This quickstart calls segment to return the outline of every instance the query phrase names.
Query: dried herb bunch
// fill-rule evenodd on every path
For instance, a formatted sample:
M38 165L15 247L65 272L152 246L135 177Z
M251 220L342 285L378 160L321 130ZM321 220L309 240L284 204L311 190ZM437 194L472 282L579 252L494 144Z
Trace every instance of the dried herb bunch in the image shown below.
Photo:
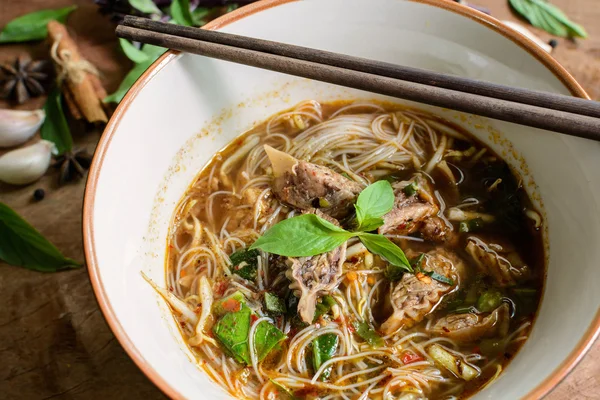
M0 97L7 99L14 99L19 105L25 102L30 98L39 96L45 93L46 85L49 81L51 74L51 66L49 62L45 60L37 60L33 61L28 55L21 55L12 63L5 64L0 66L2 72Z

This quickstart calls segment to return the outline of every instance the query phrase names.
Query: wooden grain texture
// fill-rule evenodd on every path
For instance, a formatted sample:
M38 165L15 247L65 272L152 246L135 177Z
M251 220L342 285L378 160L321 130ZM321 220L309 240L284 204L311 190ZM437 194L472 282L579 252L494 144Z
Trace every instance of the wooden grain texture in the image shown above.
M5 265L0 265L0 368L0 399L164 399L163 395L142 374L124 352L106 324L99 310L85 269L53 274L43 274ZM57 176L54 171L36 184L23 188L0 186L0 200L13 207L70 257L82 260L81 213L84 181L62 187L56 185ZM596 0L552 0L574 19L586 27L591 38L573 43L561 39L553 55L575 76L593 98L600 99L600 7ZM103 83L110 93L131 65L118 49L111 22L97 14L92 0L76 0L80 7L71 16L67 24L83 55L101 69ZM548 396L549 400L574 399L596 399L600 397L600 344L597 343L572 374ZM75 3L71 0L0 0L0 26L18 15L41 9L62 7ZM28 52L34 57L46 57L46 45L40 43L33 45L0 45L0 62L10 61L21 52ZM510 12L504 0L473 0L476 4L488 6L496 18L518 20ZM100 133L93 132L88 134L75 134L75 144L93 150ZM39 187L46 189L46 199L38 203L32 202L32 192ZM37 99L20 108L34 108L43 104L43 99ZM543 39L550 39L549 35L541 33ZM0 108L7 107L6 103L0 103Z

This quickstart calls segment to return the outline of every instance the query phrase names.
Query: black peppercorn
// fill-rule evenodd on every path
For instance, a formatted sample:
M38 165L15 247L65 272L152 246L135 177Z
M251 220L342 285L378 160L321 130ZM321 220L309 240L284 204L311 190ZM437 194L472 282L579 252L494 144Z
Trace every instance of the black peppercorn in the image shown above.
M553 49L557 47L558 43L559 42L555 39L550 39L548 43Z
M35 190L33 196L36 201L40 201L44 199L45 195L45 191L44 190L40 188Z

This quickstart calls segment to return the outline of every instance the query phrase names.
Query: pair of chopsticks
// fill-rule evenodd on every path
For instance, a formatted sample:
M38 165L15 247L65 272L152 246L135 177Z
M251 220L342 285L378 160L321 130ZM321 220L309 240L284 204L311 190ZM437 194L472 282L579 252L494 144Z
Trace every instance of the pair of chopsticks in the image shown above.
M600 103L579 98L506 86L378 61L276 42L160 22L138 17L126 16L122 24L117 27L116 32L119 37L168 48L315 80L469 113L523 125L600 141Z

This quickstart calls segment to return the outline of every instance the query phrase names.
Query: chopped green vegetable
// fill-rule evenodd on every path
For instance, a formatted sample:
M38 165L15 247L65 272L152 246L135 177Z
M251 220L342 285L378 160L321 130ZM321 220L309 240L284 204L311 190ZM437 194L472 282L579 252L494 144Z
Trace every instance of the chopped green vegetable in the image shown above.
M469 285L464 301L465 304L470 305L475 305L478 299L481 288L481 280L476 280L476 281Z
M246 301L245 296L239 291L237 291L232 294L215 302L213 306L213 313L215 317L219 317L227 313L234 311L239 311L243 305L245 305Z
M216 338L231 355L240 363L250 364L251 362L248 345L248 340L251 323L251 310L247 306L243 305L239 311L226 313L213 327L213 332Z
M484 221L480 218L476 218L469 220L460 222L459 227L459 232L464 233L477 231L481 229L484 225Z
M330 202L325 198L319 198L319 207L324 208L325 208L330 206Z
M281 315L286 313L286 306L284 300L274 294L269 292L265 292L264 297L266 311L271 315Z
M313 364L315 372L321 367L321 365L333 357L336 352L339 342L339 336L333 333L326 333L315 338L312 342ZM318 378L323 381L329 378L333 366L328 366Z
M274 380L269 378L269 379L273 385L277 388L278 393L284 398L282 399L291 400L299 400L298 398L294 396L292 392L284 386L278 382Z
M478 310L473 306L462 305L455 308L455 309L451 311L456 314L472 313L476 313Z
M454 281L452 279L448 278L445 276L437 273L433 271L432 271L425 273L433 279L439 282L444 283L450 285L454 285Z
M477 309L481 312L490 312L494 310L502 304L503 297L501 293L495 290L490 290L483 293L479 298L477 302Z
M437 363L444 367L458 377L468 381L472 380L480 374L476 369L466 362L460 357L454 355L446 350L438 344L431 345L427 351L427 352Z
M408 197L415 195L418 191L418 185L417 183L413 181L402 189L403 193Z
M537 309L538 295L538 291L533 288L511 288L511 298L515 306L516 314L519 316L528 316L535 313Z
M232 355L238 362L248 364L252 363L249 351L249 335L251 324L251 311L249 307L241 304L241 309L236 312L228 312L214 325L213 331L217 340L221 343L228 353ZM273 325L267 321L261 321L256 328L254 338L254 347L258 361L262 361L280 342L286 338L286 335Z
M279 343L287 338L285 334L268 321L261 321L256 328L254 339L254 348L255 348L258 361L262 361Z
M322 296L319 302L317 302L316 307L314 320L318 319L321 316L329 312L333 306L337 304L335 300L332 296L328 295Z
M241 249L237 251L230 255L230 259L233 265L232 272L240 276L245 279L250 280L255 280L257 276L258 260L259 254L258 250Z
M425 257L425 253L421 253L420 255L410 261L410 264L415 272L423 272L423 261Z
M353 326L357 334L366 341L370 345L375 348L381 347L385 344L383 339L365 322L358 322L354 321Z

